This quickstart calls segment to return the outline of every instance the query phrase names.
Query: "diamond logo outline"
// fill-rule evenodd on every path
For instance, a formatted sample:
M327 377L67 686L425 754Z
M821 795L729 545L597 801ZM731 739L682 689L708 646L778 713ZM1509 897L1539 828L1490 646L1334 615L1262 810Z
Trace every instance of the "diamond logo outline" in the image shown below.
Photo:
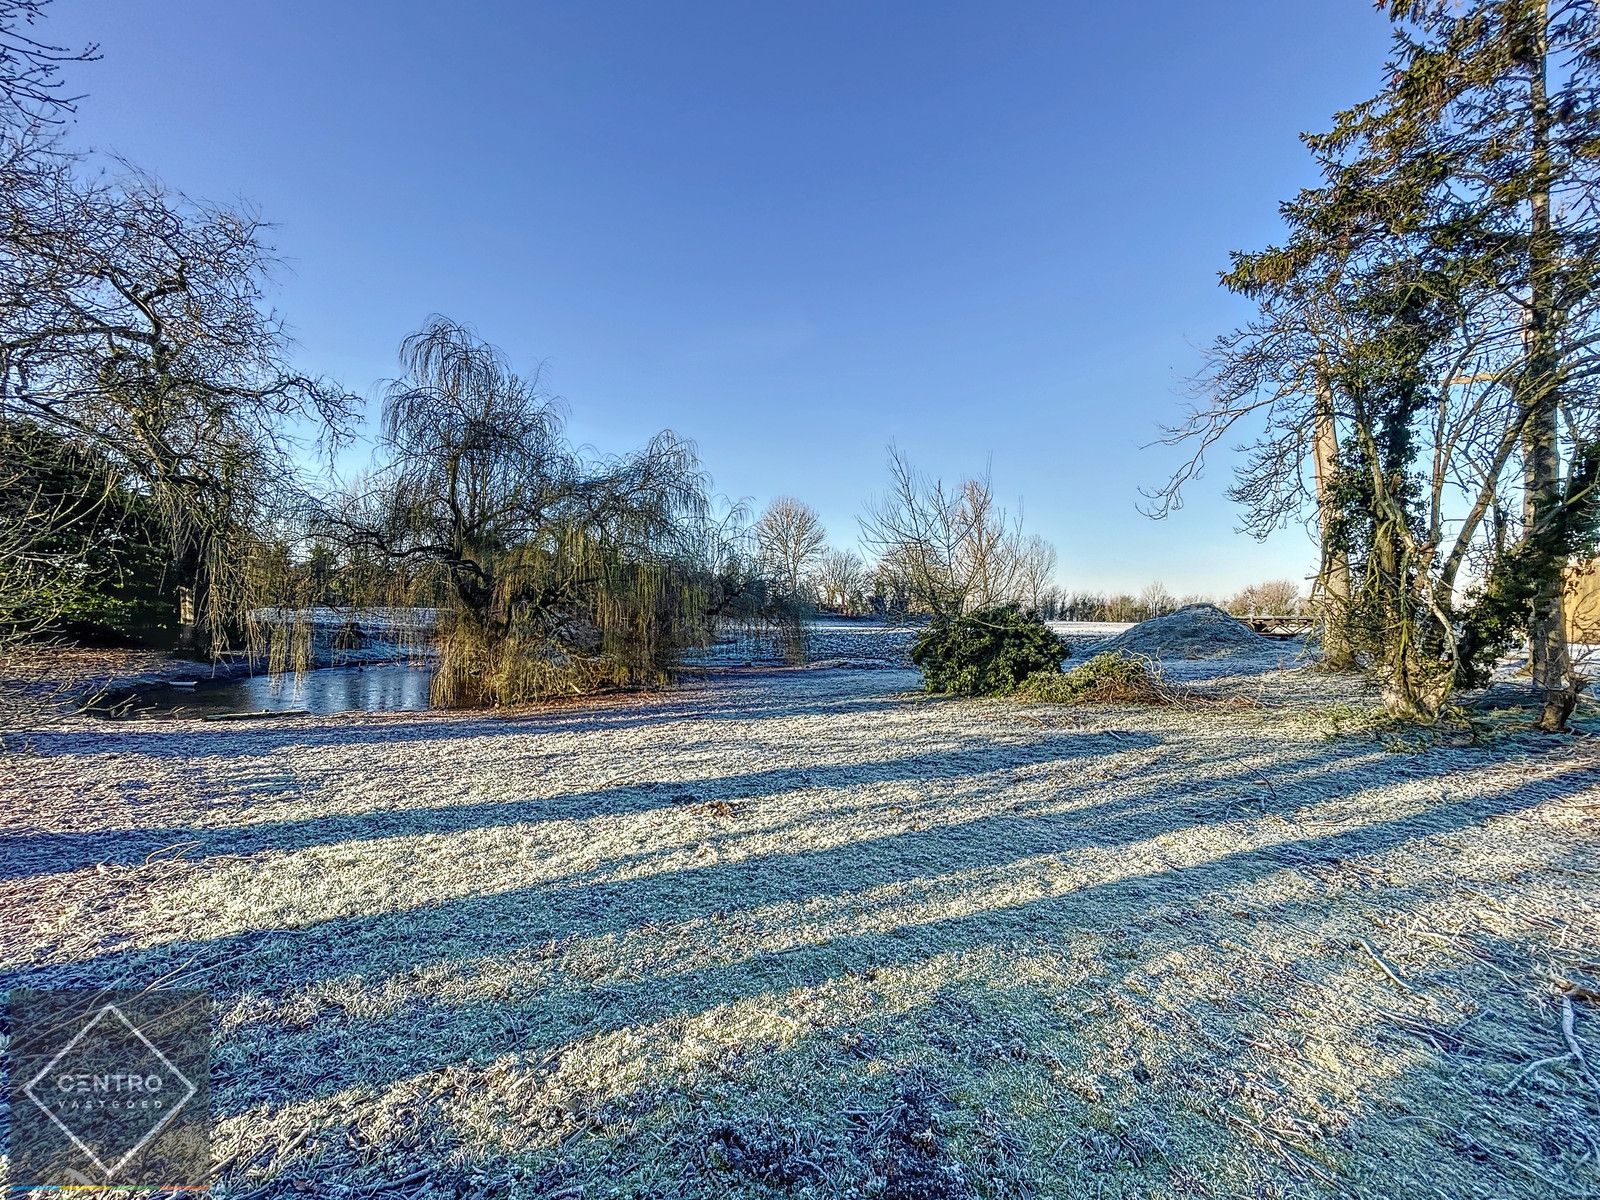
M108 1180L119 1171L169 1124L199 1090L136 1025L130 1021L117 1005L109 1003L102 1007L23 1089L23 1093L103 1172ZM60 1061L109 1015L114 1017L146 1047L187 1089L182 1097L138 1142L108 1167L95 1152L34 1093L34 1088L52 1072Z

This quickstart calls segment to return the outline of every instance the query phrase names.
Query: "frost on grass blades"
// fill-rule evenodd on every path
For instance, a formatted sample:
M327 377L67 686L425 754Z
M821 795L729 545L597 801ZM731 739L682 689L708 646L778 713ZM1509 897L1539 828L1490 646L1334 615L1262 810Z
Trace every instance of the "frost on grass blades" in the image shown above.
M383 5L381 23L338 5L96 5L0 0L0 991L7 992L3 1184L20 1193L207 1190L218 1200L1311 1200L1600 1197L1600 711L1588 688L1600 541L1600 0L1381 0L1375 5L921 5L751 5ZM97 148L123 145L183 174L166 180ZM1297 143L1298 114L1338 111ZM1228 252L1241 227L1266 248Z
M35 806L7 817L9 922L0 933L6 983L27 988L204 985L216 1003L211 1072L218 1177L240 1192L293 1195L297 1178L380 1192L414 1178L468 1192L611 1187L673 1195L869 1194L924 1172L956 1188L1094 1196L1094 1176L1114 1171L1139 1195L1179 1195L1180 1180L1207 1180L1222 1194L1305 1187L1322 1172L1351 1194L1376 1197L1419 1186L1543 1197L1554 1169L1582 1183L1590 1161L1557 1157L1531 1132L1549 1118L1585 1130L1595 1101L1563 1034L1564 986L1596 988L1593 809L1600 800L1600 763L1584 740L1553 753L1516 739L1396 753L1369 737L1328 737L1326 673L1306 669L1203 681L1195 687L1254 690L1257 706L1057 706L925 697L914 670L733 670L661 695L505 716L388 714L221 726L196 721L51 731L0 765L0 789L29 786ZM1595 1036L1588 1002L1571 999L1573 1039L1586 1052ZM1481 1150L1457 1153L1436 1126L1449 1119ZM1348 704L1374 698L1333 676ZM150 797L130 820L128 792Z

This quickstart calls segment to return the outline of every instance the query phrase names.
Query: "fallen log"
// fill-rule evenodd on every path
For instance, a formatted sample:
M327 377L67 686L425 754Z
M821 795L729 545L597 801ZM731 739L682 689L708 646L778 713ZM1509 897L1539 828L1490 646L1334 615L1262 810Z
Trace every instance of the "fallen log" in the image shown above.
M265 710L206 714L201 719L207 721L227 721L252 719L294 717L311 715L309 710L304 708L283 710Z

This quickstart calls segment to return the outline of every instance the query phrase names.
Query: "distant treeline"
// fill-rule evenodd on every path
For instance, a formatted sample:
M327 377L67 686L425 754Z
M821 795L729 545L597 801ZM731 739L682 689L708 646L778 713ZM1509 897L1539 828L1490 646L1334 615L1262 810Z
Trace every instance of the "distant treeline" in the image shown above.
M1126 593L1108 594L1079 591L1052 596L1040 612L1047 620L1137 622L1169 613L1190 604L1209 603L1237 616L1296 615L1305 611L1306 602L1298 584L1290 580L1271 580L1244 588L1230 596L1221 598L1203 594L1174 595L1159 583L1150 584L1137 595Z
M1138 593L1109 593L1046 587L1035 598L1011 600L1025 611L1035 612L1048 621L1139 622L1197 603L1210 603L1238 617L1302 615L1309 607L1300 586L1292 580L1282 579L1253 584L1225 597L1199 593L1176 595L1159 582L1150 584ZM882 568L862 574L863 586L857 591L840 591L819 580L812 591L820 611L847 616L932 615L895 585L893 573Z

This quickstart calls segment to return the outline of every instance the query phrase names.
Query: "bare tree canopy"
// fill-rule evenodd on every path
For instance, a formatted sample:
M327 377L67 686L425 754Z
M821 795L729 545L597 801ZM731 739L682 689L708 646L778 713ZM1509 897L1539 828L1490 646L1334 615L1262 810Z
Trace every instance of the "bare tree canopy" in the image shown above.
M860 556L851 550L831 550L822 555L815 576L816 591L821 602L829 607L848 613L864 608L868 577L865 565Z
M826 533L817 512L804 502L791 497L779 497L771 503L756 524L753 531L760 557L790 594L799 597L805 593L810 575L820 562L826 546Z
M1054 565L1055 551L1040 539L1024 540L1020 515L1014 518L994 500L992 483L987 475L968 478L954 489L917 471L897 448L889 447L890 489L867 509L861 520L862 538L907 590L911 602L940 619L951 619L963 613L1013 603L1036 608Z
M98 47L92 44L78 48L61 47L43 37L41 27L51 0L0 0L0 123L11 125L60 121L81 98L66 91L60 68L67 63L93 61L99 57Z
M1027 611L1042 613L1055 592L1053 579L1058 561L1055 547L1038 535L1029 535L1020 547L1017 574L1017 600Z
M1266 581L1245 587L1228 599L1222 606L1233 615L1250 617L1292 615L1299 613L1304 603L1299 583L1286 579Z
M244 209L195 202L124 163L113 176L91 173L56 137L52 124L75 100L63 90L59 67L94 55L53 46L36 27L47 6L42 0L0 0L0 323L0 422L25 424L66 440L147 494L166 519L172 569L192 598L189 642L217 649L243 622L255 536L290 502L303 446L296 435L314 438L345 425L349 402L340 390L291 367L290 340L264 295L274 261L261 219Z
M0 247L0 420L30 422L70 438L141 480L169 519L174 567L197 598L197 617L215 643L244 604L240 534L261 514L282 502L295 477L296 427L317 433L344 426L350 401L340 390L289 366L290 341L262 292L272 261L259 219L240 211L195 203L136 172L110 182L78 180L70 162L57 161L0 200L8 208Z

